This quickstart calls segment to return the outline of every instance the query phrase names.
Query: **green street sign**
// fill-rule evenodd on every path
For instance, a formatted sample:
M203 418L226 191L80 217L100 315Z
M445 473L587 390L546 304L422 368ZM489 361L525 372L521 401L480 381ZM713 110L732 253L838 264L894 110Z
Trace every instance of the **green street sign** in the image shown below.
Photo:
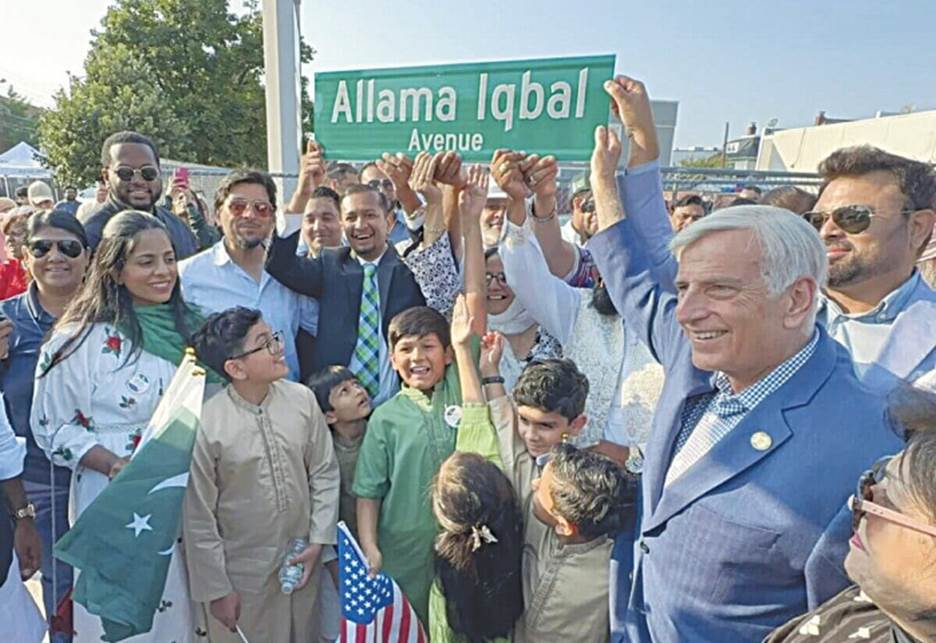
M600 56L318 73L315 77L315 135L331 159L373 160L385 152L403 152L413 156L421 151L455 150L469 161L488 161L497 148L507 148L542 154L555 154L561 161L582 161L590 159L595 126L608 123L609 100L601 85L613 76L615 56Z

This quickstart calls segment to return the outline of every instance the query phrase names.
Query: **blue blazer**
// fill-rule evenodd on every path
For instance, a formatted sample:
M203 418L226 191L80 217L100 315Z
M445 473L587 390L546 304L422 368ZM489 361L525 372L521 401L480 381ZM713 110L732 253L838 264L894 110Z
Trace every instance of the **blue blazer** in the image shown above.
M821 330L816 352L798 373L751 412L701 460L664 490L663 486L686 398L712 391L711 374L693 367L690 346L675 318L676 296L658 283L660 265L653 263L631 222L627 218L594 236L589 245L611 296L629 327L639 334L666 369L666 379L646 449L641 496L641 519L637 533L622 536L617 545L612 611L614 641L760 641L771 629L825 601L849 584L842 566L850 533L850 516L845 504L861 473L882 455L898 451L903 445L885 421L883 400L856 379L849 353ZM754 448L751 436L759 431L770 435L770 446L764 450Z

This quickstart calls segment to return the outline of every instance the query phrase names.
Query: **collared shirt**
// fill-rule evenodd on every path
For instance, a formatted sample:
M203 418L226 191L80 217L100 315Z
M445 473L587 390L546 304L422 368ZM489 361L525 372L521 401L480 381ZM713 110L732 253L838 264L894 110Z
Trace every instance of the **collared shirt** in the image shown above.
M26 292L2 302L0 308L5 316L13 322L13 330L9 340L9 355L0 368L0 388L5 398L7 415L16 435L26 439L27 453L23 477L32 482L50 485L50 463L44 452L36 443L30 425L30 419L36 371L40 348L56 320L39 303L36 284L32 283ZM71 472L65 467L55 467L55 485L60 488L67 488Z
M388 241L395 246L397 244L411 239L411 233L404 213L401 208L394 209L395 220L395 224L388 234Z
M733 393L727 374L718 371L711 377L716 393L701 395L687 402L683 410L681 421L681 430L676 442L675 451L665 481L666 486L674 481L703 457L765 399L780 388L798 372L814 353L818 342L819 331L815 330L811 339L802 349L779 365L767 375L739 393Z
M909 305L922 277L915 269L906 281L880 301L878 305L866 312L850 314L844 312L836 302L825 294L821 294L821 301L818 318L825 326L830 336L848 349L854 361L856 374L860 377L874 363L890 334L892 326L899 314Z
M274 331L282 331L287 364L290 370L290 379L299 380L299 366L295 340L300 327L313 335L317 334L318 303L315 299L293 292L272 277L264 269L259 282L232 260L222 240L209 249L180 263L179 270L183 296L186 301L199 307L205 315L219 312L238 305L260 310L264 319Z

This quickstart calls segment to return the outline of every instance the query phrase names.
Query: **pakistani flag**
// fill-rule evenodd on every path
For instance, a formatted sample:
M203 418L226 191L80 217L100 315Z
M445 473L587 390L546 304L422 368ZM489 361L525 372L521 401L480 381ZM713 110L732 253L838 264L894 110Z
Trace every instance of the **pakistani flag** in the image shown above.
M193 356L187 354L163 396L131 461L82 514L74 526L54 545L55 556L80 570L72 598L101 619L106 641L118 641L150 630L163 593L170 561L180 530L182 503L187 483L192 450L200 417L205 383L204 371L197 367Z

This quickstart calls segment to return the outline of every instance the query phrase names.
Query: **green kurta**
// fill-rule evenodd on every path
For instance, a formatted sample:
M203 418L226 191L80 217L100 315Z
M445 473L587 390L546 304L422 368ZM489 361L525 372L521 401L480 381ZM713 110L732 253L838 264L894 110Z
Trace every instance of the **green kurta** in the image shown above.
M430 398L422 391L404 386L399 393L376 409L370 419L358 459L353 489L354 496L382 500L378 528L378 545L383 556L383 569L396 580L424 624L428 623L429 590L433 579L433 544L438 528L431 509L431 483L442 463L455 449L456 430L461 414L461 396L457 368L454 363L447 367L444 378L435 388Z
M352 492L356 465L364 435L352 441L346 441L333 430L332 435L334 449L339 469L341 482L339 500L339 520L345 523L353 535L357 538L357 525L356 498Z

